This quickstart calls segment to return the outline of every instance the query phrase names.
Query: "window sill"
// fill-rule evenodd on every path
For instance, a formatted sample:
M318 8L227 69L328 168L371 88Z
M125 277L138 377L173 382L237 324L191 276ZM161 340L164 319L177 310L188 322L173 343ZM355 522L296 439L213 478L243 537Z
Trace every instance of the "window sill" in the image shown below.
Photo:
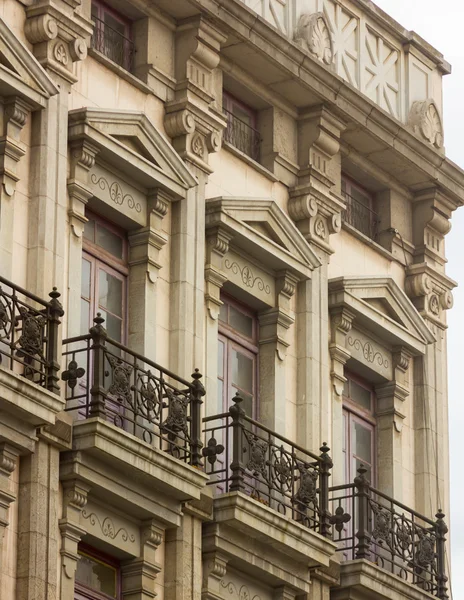
M94 48L89 48L88 53L89 55L112 71L126 81L139 89L146 94L152 94L153 92L151 88L135 76Z
M352 226L347 223L342 221L342 228L347 231L355 237L381 254L385 257L392 261L398 261L393 254L382 246Z
M254 169L273 182L277 182L279 180L273 173L256 161L243 152L239 150L229 142L223 141L222 147L254 168Z

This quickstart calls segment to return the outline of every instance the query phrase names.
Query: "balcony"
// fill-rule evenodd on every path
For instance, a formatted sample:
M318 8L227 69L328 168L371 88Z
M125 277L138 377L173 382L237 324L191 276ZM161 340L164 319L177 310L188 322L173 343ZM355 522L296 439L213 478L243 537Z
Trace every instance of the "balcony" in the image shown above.
M134 65L135 46L133 41L125 36L120 32L110 26L104 21L93 15L92 19L95 23L95 25L91 40L91 48L99 52L112 61L127 71L132 73Z
M346 193L342 192L342 195L346 203L346 208L342 215L343 221L372 240L376 241L378 234L378 226L380 222L380 217L371 207L352 196Z
M230 111L223 109L224 112L227 118L227 126L224 132L224 141L229 143L238 150L257 162L260 160L260 152L261 138L259 132L247 123L236 116Z
M409 584L442 600L447 600L447 581L445 565L445 536L448 530L443 519L444 515L439 511L436 516L436 521L429 519L377 490L371 486L365 476L366 470L361 466L353 484L332 487L329 491L330 496L331 522L334 526L333 539L337 544L342 561L353 561L357 559L366 559L381 569ZM342 586L345 565L347 573L352 575L352 565L347 562L342 566ZM356 585L360 585L363 578L359 578ZM341 593L337 598L345 597Z

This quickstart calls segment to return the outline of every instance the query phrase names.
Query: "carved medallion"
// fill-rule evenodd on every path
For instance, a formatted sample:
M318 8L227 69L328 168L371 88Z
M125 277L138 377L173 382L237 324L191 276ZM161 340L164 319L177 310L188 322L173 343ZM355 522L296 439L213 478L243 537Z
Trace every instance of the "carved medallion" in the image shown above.
M294 36L294 41L307 50L321 62L328 66L332 64L334 55L332 38L328 22L325 16L321 11L313 14L301 14Z
M409 123L412 127L415 133L422 137L431 144L438 149L443 148L443 128L441 118L437 107L434 101L430 99L422 102L417 101L412 104L409 117Z

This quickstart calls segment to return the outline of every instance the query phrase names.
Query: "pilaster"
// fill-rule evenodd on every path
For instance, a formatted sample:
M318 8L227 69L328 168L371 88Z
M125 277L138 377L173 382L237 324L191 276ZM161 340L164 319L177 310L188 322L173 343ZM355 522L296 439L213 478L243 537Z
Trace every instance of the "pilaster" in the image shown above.
M0 599L6 599L4 595L4 575L8 574L4 570L5 561L4 558L4 543L5 533L9 523L9 508L11 503L17 500L16 495L12 493L10 477L17 465L19 452L16 448L4 442L0 444L0 564L1 568L0 573Z
M218 552L203 553L203 576L201 600L223 600L223 588L221 584L226 574L227 570L228 557Z

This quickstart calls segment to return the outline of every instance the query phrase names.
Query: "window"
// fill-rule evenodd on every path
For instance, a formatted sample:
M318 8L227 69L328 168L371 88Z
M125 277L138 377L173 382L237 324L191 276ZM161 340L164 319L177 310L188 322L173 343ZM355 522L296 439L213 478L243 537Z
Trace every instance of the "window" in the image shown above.
M238 391L243 400L242 406L248 416L254 419L258 419L257 390L257 366L258 354L257 337L258 333L257 320L254 314L244 307L230 299L222 297L223 304L220 309L219 320L218 367L218 413L227 412L232 402L233 397Z
M121 596L121 581L120 570L118 562L90 547L80 544L78 550L79 559L77 565L75 576L75 600L120 600Z
M372 387L361 379L349 373L344 373L347 380L344 387L343 398L344 409L343 414L344 423L343 440L343 448L345 463L345 483L351 483L357 475L357 470L362 463L367 470L366 476L370 481L375 486L376 475L375 470L375 420L374 416L375 404L375 397Z
M257 124L257 115L256 111L238 100L228 93L224 92L223 97L223 108L227 118L227 126L224 135L224 139L236 148L256 161L259 161L261 139L259 133L256 128Z
M124 234L112 225L93 215L87 215L88 219L84 231L84 249L82 262L81 305L81 333L87 333L92 324L94 317L99 311L105 320L105 325L109 337L121 343L125 343L126 331L127 287L127 244Z
M372 194L342 174L342 196L346 202L347 206L343 217L344 221L368 237L374 240L377 238L378 230L379 218L373 209L374 205Z
M128 71L132 71L133 67L134 53L134 44L131 38L131 25L129 20L108 6L101 2L92 1L92 19L95 25L91 41L91 47L105 55L108 58Z

